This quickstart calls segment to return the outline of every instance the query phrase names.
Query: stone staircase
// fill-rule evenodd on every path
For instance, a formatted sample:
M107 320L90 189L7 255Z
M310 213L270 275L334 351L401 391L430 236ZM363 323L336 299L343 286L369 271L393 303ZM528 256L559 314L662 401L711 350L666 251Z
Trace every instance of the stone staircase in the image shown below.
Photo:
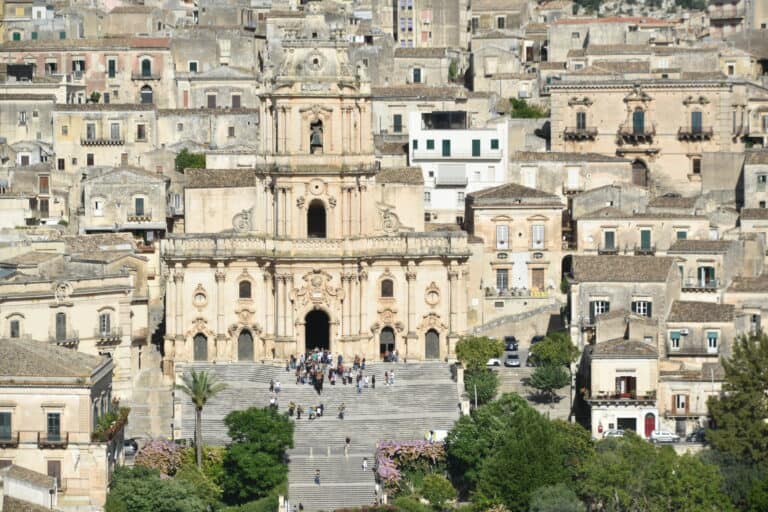
M165 382L160 366L161 356L154 345L149 344L142 357L142 369L134 379L132 399L125 404L131 408L129 419L126 429L126 438L171 438L171 423L173 415L173 402L171 386Z
M232 410L267 406L271 395L268 390L270 379L280 380L282 390L279 397L279 409L284 412L291 401L304 406L305 412L301 420L295 420L294 448L289 450L289 500L291 504L302 504L307 511L331 511L339 508L373 504L375 499L373 466L376 442L387 440L403 440L422 439L428 430L449 430L459 415L459 397L448 366L443 363L378 364L366 366L365 376L376 375L376 389L367 388L358 394L354 385L325 385L322 395L318 395L311 385L296 385L293 371L286 372L284 367L247 363L217 364L192 363L176 368L180 373L192 368L213 372L229 387L208 403L203 413L203 430L206 443L222 445L229 441L223 419ZM187 397L176 392L176 399L182 406L182 434L186 439L194 436L194 412ZM321 404L326 408L324 417L310 421L305 414L309 407ZM395 371L395 386L384 386L384 372ZM345 406L345 419L337 418L338 406L343 402ZM349 455L343 454L346 437L351 439ZM320 485L313 483L316 469L320 469ZM368 459L368 471L362 471L363 457Z
M560 397L559 401L555 401L551 403L543 402L538 402L532 399L536 394L536 390L525 385L524 381L532 375L534 368L528 367L512 369L502 369L496 370L499 375L499 387L498 394L507 393L516 393L522 397L527 399L529 404L541 413L552 419L559 419L567 421L570 414L570 387L567 386L557 391L557 395Z

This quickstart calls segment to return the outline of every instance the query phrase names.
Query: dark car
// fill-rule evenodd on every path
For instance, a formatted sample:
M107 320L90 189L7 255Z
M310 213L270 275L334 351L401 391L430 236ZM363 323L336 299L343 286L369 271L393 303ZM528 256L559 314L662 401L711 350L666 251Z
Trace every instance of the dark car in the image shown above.
M512 354L508 355L504 362L505 367L520 367L521 363L518 355L516 354Z
M138 450L138 442L134 439L125 439L124 442L124 455L128 456L132 456L136 454Z
M686 436L686 442L695 443L706 443L706 432L704 428L700 428L693 431Z
M545 338L545 336L541 335L535 335L537 336L533 336L531 340L531 345L542 342Z
M515 336L505 336L504 339L505 347L506 351L517 351L518 349L518 342Z

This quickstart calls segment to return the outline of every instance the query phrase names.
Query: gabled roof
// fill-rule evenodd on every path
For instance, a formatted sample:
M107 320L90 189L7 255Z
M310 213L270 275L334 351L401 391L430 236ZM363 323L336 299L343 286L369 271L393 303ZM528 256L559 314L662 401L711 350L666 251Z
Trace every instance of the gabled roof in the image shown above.
M683 301L673 301L667 322L686 322L705 323L732 322L734 318L734 305L730 304L722 304L705 302Z
M184 170L184 174L188 177L186 188L223 188L252 187L256 185L254 169L197 169L192 168Z
M678 240L673 243L668 250L668 253L703 253L707 254L716 253L724 253L736 243L736 241L726 240L702 240L686 239L684 240Z
M381 169L376 176L376 183L397 183L406 184L421 185L424 183L423 176L421 169L417 167L406 167L402 168Z
M1 339L0 344L0 384L22 380L26 378L59 379L77 378L88 379L101 365L112 364L110 359L91 355L43 342L17 339Z
M544 191L528 187L515 183L509 183L476 191L469 194L475 205L506 205L520 203L530 204L540 206L545 205L549 206L562 207L564 206L558 196Z
M592 359L612 359L616 358L639 359L655 359L659 356L657 350L651 345L644 342L621 339L617 339L596 344L592 349Z
M603 255L599 256L573 256L572 271L574 279L578 282L653 282L662 283L667 281L671 269L674 263L674 258L668 257L644 256L622 256Z
M741 293L768 292L768 275L761 275L754 277L735 277L727 291L731 292Z
M510 155L510 162L521 161L543 161L566 162L608 162L629 163L630 160L619 157L594 153L562 152L556 152L516 151Z
M95 176L88 177L85 181L90 183L99 182L110 182L121 181L119 177L128 175L134 177L136 181L147 182L162 182L168 179L161 174L151 172L143 168L130 166L124 166L122 167L116 167L101 173Z

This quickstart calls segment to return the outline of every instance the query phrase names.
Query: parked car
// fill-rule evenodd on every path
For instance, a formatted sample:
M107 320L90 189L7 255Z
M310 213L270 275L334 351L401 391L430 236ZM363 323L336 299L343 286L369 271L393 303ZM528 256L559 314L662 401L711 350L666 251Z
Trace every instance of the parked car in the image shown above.
M124 445L123 452L124 450L124 455L128 456L132 456L136 454L138 450L138 444L135 439L126 439L124 441Z
M623 437L625 433L626 432L622 429L610 429L612 430L608 430L603 433L603 438Z
M533 336L531 340L531 345L541 342L545 339L545 336L541 335L535 335L537 336Z
M504 340L506 351L511 351L513 352L518 350L518 342L515 336L506 336L505 335Z
M509 354L505 360L504 365L507 367L520 367L521 363L518 355L516 354Z
M697 443L707 443L706 436L706 431L704 428L700 428L693 431L686 436L686 442Z
M676 443L680 441L680 436L671 432L667 431L652 431L650 438L651 442L658 443L668 442L672 443Z
M486 365L490 367L492 367L501 366L501 362L500 359L496 358L492 358L490 359L489 359Z

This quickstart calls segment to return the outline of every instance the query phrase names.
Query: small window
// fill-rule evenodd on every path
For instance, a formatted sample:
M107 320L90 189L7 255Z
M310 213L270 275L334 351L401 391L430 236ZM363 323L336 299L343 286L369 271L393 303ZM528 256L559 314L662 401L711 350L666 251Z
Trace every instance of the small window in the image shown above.
M506 20L505 17L501 16L496 18L496 28L499 29L504 29Z
M86 156L86 165L89 166L93 166L95 165L94 161L95 161L93 153L88 153Z
M699 158L693 158L692 161L692 174L697 175L701 174L701 159Z
M237 109L241 108L241 95L237 94L233 94L231 98L231 105L233 109Z
M177 125L176 127L178 132L182 132L184 128L184 124L182 123L177 123Z
M10 338L19 338L20 336L20 320L16 319L10 321Z
M730 63L728 64L727 65L727 75L729 76L733 76L735 73L735 64Z
M207 107L210 108L216 108L216 95L214 94L210 94L208 95L207 96Z
M442 156L445 157L450 157L451 155L451 141L449 140L444 139L443 141L442 139Z
M427 212L425 213L424 214L424 221L426 222L430 222L431 220L431 213Z
M108 63L108 78L115 78L116 74L117 62L115 59L109 59L107 65Z
M418 150L418 141L417 139L413 139L412 142L412 149L415 150L413 151Z
M248 299L252 298L251 282L247 280L239 281L239 299Z
M572 32L571 34L571 38L574 39L580 39L580 33L578 32Z
M686 240L687 238L687 231L683 230L679 230L676 232L676 236L677 240Z
M198 71L198 62L196 61L189 61L188 64L188 69L190 73L197 73Z
M59 34L59 39L62 40L66 39L66 32L64 31L60 31Z
M465 192L463 191L458 191L457 194L457 203L461 206L463 205L465 198Z
M434 140L432 139L427 139L426 144L426 149L429 150L434 150L435 144Z
M142 124L138 124L136 127L136 140L139 141L146 141L146 125Z
M714 331L707 331L707 349L709 353L716 353L718 350L718 332Z
M499 148L499 139L491 139L490 142L490 149L493 150L498 150Z
M393 131L396 133L401 133L402 131L402 115L400 114L394 114L393 117Z
M120 127L119 123L111 123L110 128L110 136L111 140L115 141L120 139Z
M431 192L427 191L425 191L424 194L424 203L426 204L430 204L431 202Z
M545 243L545 228L544 224L533 224L531 228L532 228L532 249L544 249Z
M86 128L86 140L90 141L95 140L96 136L96 127L95 123L87 123Z
M391 298L394 296L393 285L393 281L390 279L384 279L381 283L381 297L386 298Z
M31 39L33 40L37 40L38 38L38 33L33 31L32 33L31 31Z
M12 433L12 412L0 412L0 440L11 440L13 436ZM4 467L4 465L0 463L0 468Z
M478 139L473 139L472 142L472 156L474 157L478 157L480 156L481 148L481 141Z
M93 215L96 216L103 216L103 201L100 199L96 199L93 203Z
M509 229L508 225L502 224L504 225L496 225L496 246L497 250L505 250L509 249L509 243L508 235Z
M134 214L137 216L143 216L145 215L145 211L144 198L142 197L135 197L134 200Z
M38 186L39 194L49 194L50 190L49 189L49 176L45 175L39 175L38 178Z
M421 68L414 68L413 71L413 83L419 84L422 80L421 75Z
M638 315L648 317L652 317L652 303L649 301L639 300L637 301L633 301L631 305L632 312Z
M673 350L679 350L680 346L680 342L681 334L679 331L670 331L669 335L670 341L670 348Z
M57 169L61 171L64 171L65 169L65 159L63 158L58 158L57 161Z
M102 335L106 335L110 333L110 324L111 320L109 312L104 312L99 314L99 333Z
M61 135L63 136L67 136L68 134L68 125L62 125L61 128Z
M13 32L12 36L12 40L15 41L21 41L21 33L17 32Z
M229 126L228 129L228 137L230 138L234 138L235 136L235 127L233 126Z
M764 209L762 208L766 208L766 201L759 201L759 208Z
M496 269L496 287L499 292L508 290L509 282L508 269Z

